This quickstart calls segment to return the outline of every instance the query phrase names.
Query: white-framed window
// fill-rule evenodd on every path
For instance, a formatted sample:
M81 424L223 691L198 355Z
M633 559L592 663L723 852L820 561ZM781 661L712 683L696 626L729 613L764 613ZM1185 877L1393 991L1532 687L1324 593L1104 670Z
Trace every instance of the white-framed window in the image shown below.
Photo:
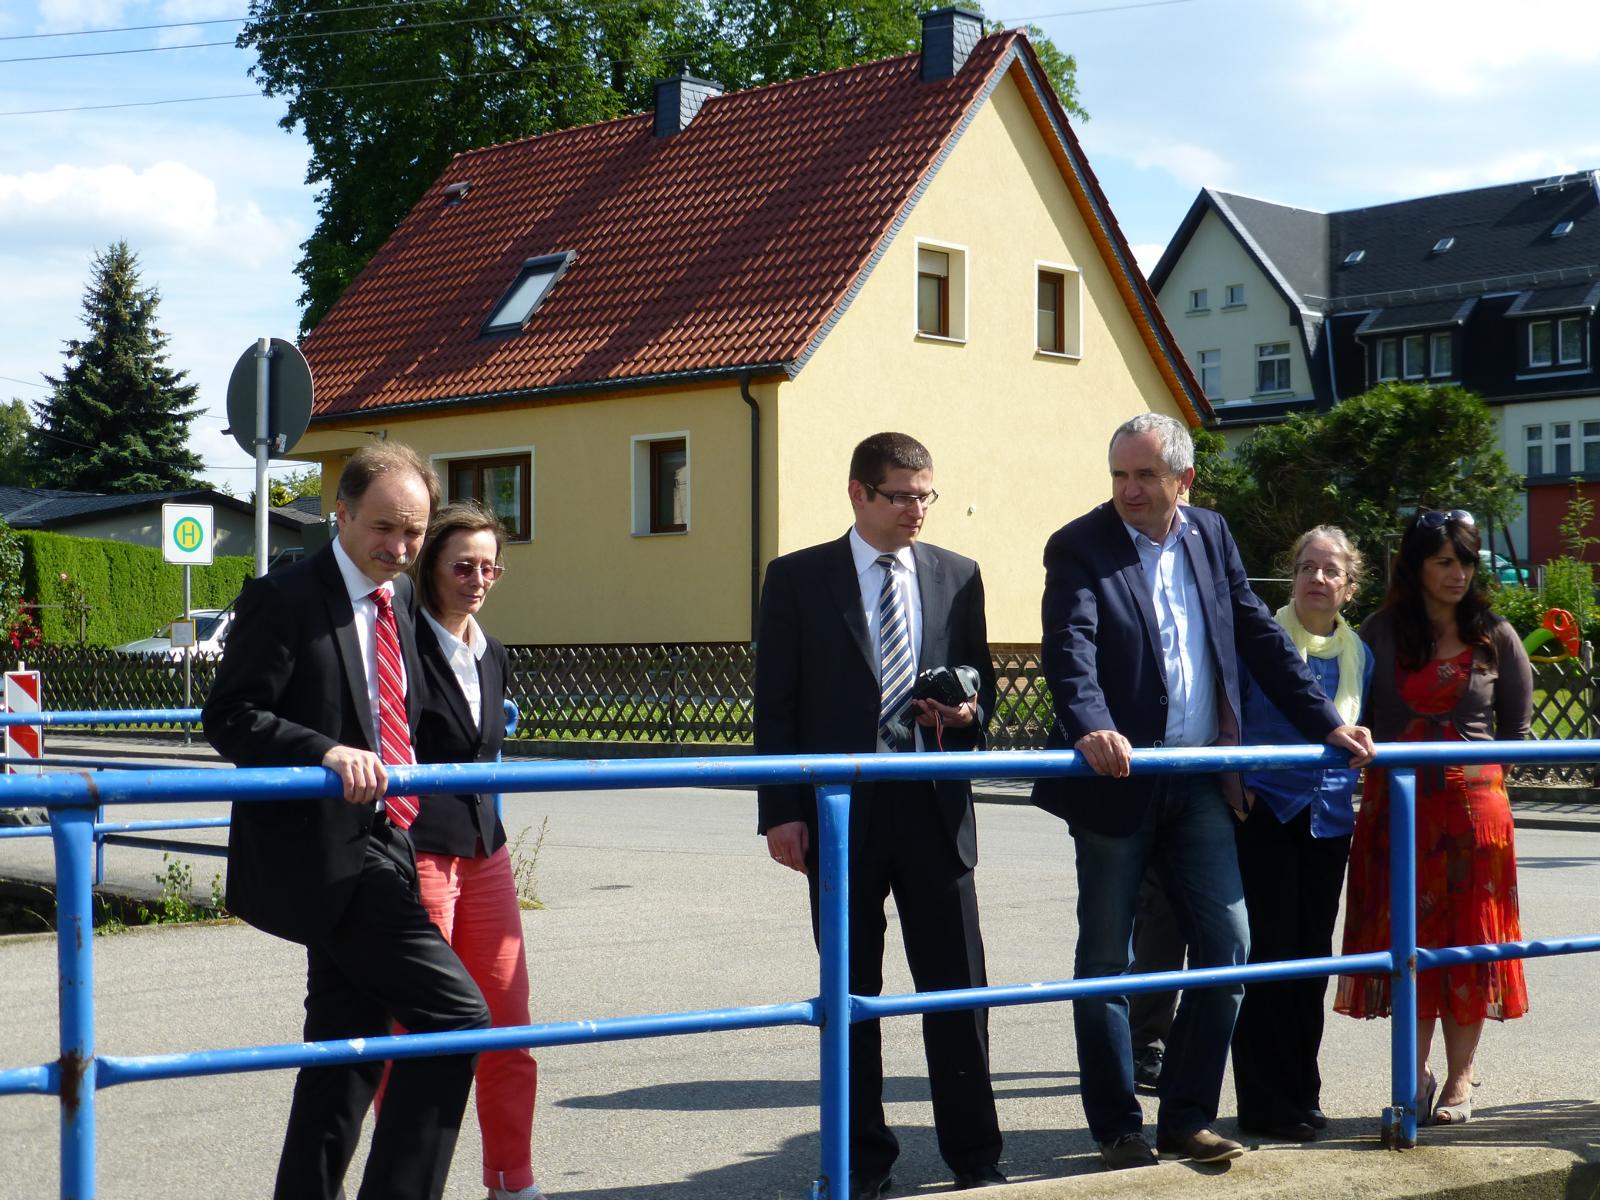
M1447 378L1453 376L1453 335L1448 330L1429 334L1430 348L1430 376L1434 378Z
M1188 312L1202 312L1209 310L1208 289L1204 288L1190 290Z
M1531 368L1543 368L1555 366L1579 366L1585 361L1585 333L1583 317L1533 320L1528 324L1527 365Z
M916 244L915 332L922 337L965 341L967 327L967 251L965 246L919 239Z
M1203 394L1210 400L1223 400L1222 379L1222 353L1220 349L1200 350L1198 357L1197 370Z
M1065 264L1035 261L1035 286L1036 346L1040 353L1077 358L1082 356L1081 276L1078 270Z
M431 461L444 483L447 501L475 500L495 513L505 527L509 541L531 541L534 532L533 491L534 447L528 446L433 455Z
M1573 450L1572 431L1571 422L1551 422L1552 472L1558 476L1567 477L1572 474Z
M630 440L632 495L632 533L636 536L688 533L690 526L691 479L690 474L690 434L686 431L632 436Z
M1231 284L1226 286L1225 297L1225 307L1241 307L1245 305L1245 286L1241 284Z
M1427 374L1427 337L1422 334L1411 334L1402 338L1402 367L1404 379L1421 379Z
M1389 381L1399 378L1399 348L1398 341L1392 338L1378 340L1375 347L1376 359L1375 377L1377 381Z
M1524 426L1525 457L1524 472L1527 476L1544 475L1544 432L1542 424Z
M1586 420L1581 423L1582 447L1582 469L1585 474L1600 475L1600 420Z
M1291 379L1290 342L1277 342L1257 346L1257 370L1256 393L1266 393L1292 390Z

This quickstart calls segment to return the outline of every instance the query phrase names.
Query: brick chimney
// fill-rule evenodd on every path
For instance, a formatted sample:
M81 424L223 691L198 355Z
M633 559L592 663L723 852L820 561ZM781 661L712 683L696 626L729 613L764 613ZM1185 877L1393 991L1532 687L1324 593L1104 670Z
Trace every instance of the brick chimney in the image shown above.
M672 78L658 81L655 86L655 108L654 133L655 137L668 137L688 127L706 100L721 95L724 89L720 83L691 76L685 70Z
M946 7L921 14L922 40L920 78L925 81L951 78L958 73L983 35L982 16L980 12L962 7Z

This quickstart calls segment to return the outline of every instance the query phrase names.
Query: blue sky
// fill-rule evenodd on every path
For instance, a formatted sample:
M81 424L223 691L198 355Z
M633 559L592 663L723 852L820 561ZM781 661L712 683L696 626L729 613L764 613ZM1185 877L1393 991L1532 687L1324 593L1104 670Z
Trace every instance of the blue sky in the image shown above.
M1459 0L1020 0L1015 8L991 2L989 12L1013 25L1031 20L1078 59L1081 99L1093 117L1077 130L1123 228L1148 269L1201 186L1208 185L1325 211L1600 166L1600 99L1593 84L1600 53L1600 7L1587 0L1552 0L1527 6ZM295 261L315 219L302 139L278 127L282 104L260 97L248 78L249 57L228 45L239 27L248 0L6 0L0 7L0 60L169 46L152 52L0 63L0 266L5 304L0 326L0 398L41 399L41 374L59 372L63 340L81 333L80 304L93 253L124 237L141 257L144 280L162 291L161 324L171 336L171 362L199 383L208 414L196 422L194 443L212 480L246 493L253 485L248 460L223 433L225 390L232 363L257 336L293 337L298 317ZM242 94L241 98L24 115L23 111ZM85 36L32 36L159 23L179 28Z

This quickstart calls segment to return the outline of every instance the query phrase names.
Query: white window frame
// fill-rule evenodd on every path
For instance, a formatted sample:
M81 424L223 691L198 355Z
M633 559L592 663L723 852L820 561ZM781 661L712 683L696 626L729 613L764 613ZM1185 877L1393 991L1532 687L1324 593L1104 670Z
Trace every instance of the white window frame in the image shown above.
M1245 284L1240 283L1226 285L1224 309L1238 309L1246 306L1245 291Z
M1547 319L1528 322L1526 335L1527 357L1527 366L1532 369L1546 368L1554 365L1556 349L1556 330L1554 321ZM1547 356L1541 361L1535 357L1534 340L1535 330L1541 327L1548 328L1550 335L1550 342Z
M1564 366L1580 365L1585 361L1586 323L1581 317L1567 317L1558 319L1555 323L1553 348L1557 365ZM1570 358L1566 352L1564 334L1569 328L1576 331L1576 350Z
M1600 474L1600 460L1593 469L1589 465L1590 449L1593 448L1598 459L1600 459L1600 420L1581 420L1579 424L1581 442L1577 459L1582 473L1587 475Z
M1564 478L1570 477L1573 473L1572 469L1574 441L1572 434L1572 420L1552 421L1550 427L1551 473ZM1560 461L1562 450L1565 450L1567 462L1564 468Z
M446 503L459 499L451 493L451 464L468 462L477 460L526 455L528 475L527 537L508 537L508 544L531 544L536 538L537 483L536 454L534 444L454 450L429 454L429 462L442 484Z
M1078 268L1065 263L1045 260L1035 260L1033 266L1033 287L1034 337L1036 353L1044 357L1080 360L1083 356L1083 309L1081 273ZM1037 279L1042 271L1061 275L1063 282L1061 304L1062 349L1058 351L1045 350L1037 345Z
M1524 476L1540 476L1544 474L1545 451L1544 428L1543 424L1524 425ZM1533 460L1535 453L1538 458L1537 471Z
M1199 351L1196 366L1196 372L1204 395L1210 400L1222 400L1224 396L1222 382L1222 352L1220 348ZM1208 373L1214 381L1214 386L1207 383ZM1206 355L1215 356L1208 363Z
M631 493L630 499L631 533L633 537L679 537L687 535L692 529L693 455L691 433L684 430L632 435L629 444ZM651 529L651 448L654 444L682 440L685 448L685 468L688 480L684 505L684 529L657 531Z
M1435 331L1430 334L1428 349L1429 373L1431 378L1449 378L1454 376L1453 352L1454 344L1452 331ZM1442 345L1446 349L1443 357L1449 360L1441 367L1439 350Z
M1374 345L1374 382L1393 381L1399 379L1400 363L1400 348L1398 338L1380 338ZM1387 368L1385 365L1385 352L1392 356L1392 362Z
M1420 333L1407 333L1400 338L1401 367L1402 377L1407 380L1418 380L1426 377L1428 368L1428 341L1425 335Z
M1197 288L1189 291L1187 312L1195 314L1209 312L1209 297L1207 288Z
M911 274L911 324L915 339L925 341L964 344L967 340L968 321L969 249L966 245L919 237L914 240L913 267ZM919 298L920 252L924 249L945 253L950 258L947 288L948 312L948 332L943 335L923 331L918 320Z
M1255 357L1256 373L1256 395L1272 395L1293 392L1292 360L1292 342L1286 341L1269 343L1257 344ZM1288 379L1282 386L1262 388L1262 364L1282 362L1287 368ZM1264 355L1262 351L1282 345L1284 351L1280 354ZM1274 375L1279 374L1275 366Z

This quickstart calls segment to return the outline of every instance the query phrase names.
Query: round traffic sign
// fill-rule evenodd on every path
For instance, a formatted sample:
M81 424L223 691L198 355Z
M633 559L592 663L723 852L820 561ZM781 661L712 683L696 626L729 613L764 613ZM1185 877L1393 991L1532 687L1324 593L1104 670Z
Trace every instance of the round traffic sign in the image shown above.
M296 345L281 338L271 338L268 362L269 457L285 457L305 432L313 404L313 385L309 366ZM252 344L237 360L228 385L226 406L230 433L244 452L254 458L255 450L257 393L256 346Z

